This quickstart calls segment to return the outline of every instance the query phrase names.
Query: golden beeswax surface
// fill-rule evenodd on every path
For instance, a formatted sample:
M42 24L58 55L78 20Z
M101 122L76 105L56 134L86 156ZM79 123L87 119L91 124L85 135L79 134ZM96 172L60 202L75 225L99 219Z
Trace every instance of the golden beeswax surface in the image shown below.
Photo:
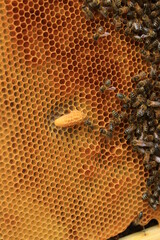
M0 204L1 208L0 225L0 235L3 240L104 240L121 232L136 218L140 211L143 211L142 225L146 223L153 218L160 220L160 209L154 211L141 198L146 189L145 181L147 174L144 170L142 158L127 144L124 135L125 122L116 127L112 140L106 140L99 133L100 128L107 126L114 110L121 111L121 103L115 96L117 92L129 94L134 88L130 78L142 70L148 72L150 67L141 59L140 49L144 46L126 37L123 30L116 32L111 17L107 21L97 15L94 20L87 21L81 10L81 4L76 0L0 0L0 121ZM68 128L59 128L54 125L55 119L76 109L85 113L95 127L92 131L83 123ZM106 37L100 38L97 42L93 42L93 33L99 25L104 27L105 31L111 33ZM103 95L99 89L105 79L110 79L116 91L106 91Z

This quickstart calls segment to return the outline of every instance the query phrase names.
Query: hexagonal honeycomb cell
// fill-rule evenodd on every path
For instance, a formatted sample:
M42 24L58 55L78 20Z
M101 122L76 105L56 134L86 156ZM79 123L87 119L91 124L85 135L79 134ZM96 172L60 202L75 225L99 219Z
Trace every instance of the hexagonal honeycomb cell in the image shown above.
M118 91L128 95L133 90L134 85L131 81L132 76L142 70L147 72L151 68L141 58L140 51L142 44L136 42L125 36L122 28L118 33L115 29L112 17L107 21L102 17L96 16L94 20L88 22L81 10L81 3L76 0L19 0L0 0L0 47L1 59L0 70L1 76L0 93L0 174L1 208L0 233L5 240L24 240L28 239L41 240L62 240L66 239L83 240L105 240L123 231L133 221L140 211L143 211L142 224L146 224L153 218L160 220L160 210L154 211L149 207L147 202L143 202L141 197L146 187L145 181L147 174L144 170L143 161L127 142L124 135L125 122L116 127L113 137L110 141L106 141L99 133L100 128L107 126L113 110L121 111L121 104L115 95ZM95 128L91 131L83 122L74 126L63 128L54 126L55 119L74 110L78 110L87 115ZM99 39L97 43L93 41L93 33L100 24L105 30L110 33L107 37ZM100 93L100 87L105 79L110 79L116 90Z

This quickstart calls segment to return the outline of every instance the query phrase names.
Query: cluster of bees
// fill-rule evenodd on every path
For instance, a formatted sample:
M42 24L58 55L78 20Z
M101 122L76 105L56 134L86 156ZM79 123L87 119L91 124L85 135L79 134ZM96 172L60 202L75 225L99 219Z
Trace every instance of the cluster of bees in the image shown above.
M146 171L149 171L149 177L146 183L147 191L142 195L143 200L148 200L151 207L155 210L157 209L157 206L160 202L160 93L160 75L158 76L155 69L152 68L149 76L143 72L136 76L132 78L132 81L138 82L134 91L130 93L129 97L127 97L122 94L118 95L119 99L126 104L131 111L129 118L129 125L127 129L125 129L125 134L127 139L133 146L134 150L138 152L143 155L143 160L144 166Z
M148 200L151 207L155 210L157 209L157 205L160 204L160 74L157 73L158 67L154 66L154 69L152 66L149 76L144 72L141 72L137 75L132 78L132 81L137 83L136 87L133 92L131 92L129 96L127 96L121 93L117 93L117 97L122 103L122 109L124 110L120 114L113 109L112 115L113 117L109 124L108 128L101 128L99 133L103 136L108 139L112 137L113 132L116 126L120 124L124 119L128 119L129 125L124 131L127 141L131 143L134 150L143 155L143 159L145 170L149 172L149 177L146 184L147 190L142 197L143 200ZM111 87L109 79L100 87L100 91L103 93L108 90L114 90L114 87ZM126 110L130 110L129 116L128 114Z
M133 0L85 0L81 10L85 13L87 19L94 19L94 12L97 12L107 19L111 11L113 14L113 21L115 25L115 30L120 30L123 24L125 31L125 35L131 37L137 41L144 43L144 48L141 52L143 57L146 61L151 62L154 64L160 64L160 39L159 41L160 33L160 1L152 0L154 1L144 0L137 0L139 1ZM104 33L104 29L101 27L99 27L93 37L94 40L98 40L99 38L108 34L109 33Z
M110 12L112 12L116 30L120 30L123 24L125 30L125 34L131 37L137 41L142 41L144 44L144 48L141 52L144 59L152 64L151 70L149 75L143 71L131 78L136 85L136 89L127 96L121 93L117 93L117 97L122 103L122 107L123 111L119 114L114 109L112 113L112 119L109 123L108 128L101 128L100 133L102 136L108 139L112 137L115 127L121 123L124 119L128 119L129 125L125 130L125 134L127 141L131 143L133 147L133 149L143 155L143 159L145 170L149 172L149 177L146 183L146 191L141 198L144 200L148 200L150 206L155 210L160 203L160 73L160 12L160 1L138 0L85 0L81 10L85 13L87 19L93 19L94 15L94 11L100 13L103 17L107 19ZM113 91L116 89L111 85L111 81L107 80L100 88L100 93L105 93L105 91ZM92 39L97 40L101 37L106 35L103 28L99 27Z
M149 172L149 177L146 182L147 192L144 193L142 197L143 200L148 200L151 207L155 210L157 209L157 205L160 204L160 73L158 76L157 71L158 67L152 67L149 76L144 72L141 72L137 75L132 78L132 81L137 83L136 87L133 92L131 92L129 96L127 96L121 93L117 93L117 97L122 103L122 109L124 110L120 114L114 110L112 112L112 119L109 123L108 128L101 128L99 133L103 136L108 139L112 137L113 132L116 126L120 124L124 119L128 119L129 125L124 131L127 141L131 143L134 150L143 155L143 159L145 170ZM110 80L108 80L100 87L100 91L103 93L108 90L116 90L111 85ZM126 110L130 110L129 116L128 114Z

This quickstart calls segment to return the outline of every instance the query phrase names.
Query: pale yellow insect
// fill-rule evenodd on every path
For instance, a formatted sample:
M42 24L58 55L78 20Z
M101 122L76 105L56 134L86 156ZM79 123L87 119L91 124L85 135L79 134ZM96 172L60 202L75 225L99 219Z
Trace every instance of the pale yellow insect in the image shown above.
M69 113L62 116L55 120L54 124L56 125L54 126L61 127L68 127L73 126L79 124L85 120L87 116L87 115L82 112L77 110L74 110Z

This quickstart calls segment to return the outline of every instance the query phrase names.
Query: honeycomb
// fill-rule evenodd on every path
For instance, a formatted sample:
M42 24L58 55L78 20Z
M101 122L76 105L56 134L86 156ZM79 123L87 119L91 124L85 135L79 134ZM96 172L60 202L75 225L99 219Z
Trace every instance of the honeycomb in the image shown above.
M154 218L160 221L160 209L154 211L141 198L146 188L145 180L148 175L144 170L142 158L127 143L123 133L128 123L122 123L116 128L112 140L106 141L99 133L99 128L107 126L114 110L121 112L121 103L115 96L117 92L128 94L135 88L130 78L142 70L148 72L151 67L142 60L140 50L143 46L142 42L138 43L125 36L122 28L118 33L115 29L112 17L107 21L97 15L93 21L87 21L81 10L81 3L76 0L0 0L0 48L1 58L0 71L1 75L0 96L0 180L1 201L0 237L5 240L62 240L66 239L83 240L105 240L123 231L136 218L140 211L144 211L141 224L145 224ZM92 132L83 122L72 127L62 128L56 127L54 123L55 119L73 110L78 110L86 114L95 127ZM93 33L99 25L104 27L105 31L110 33L107 37L101 38L97 42L93 42ZM110 79L116 90L103 93L99 91L104 79Z

